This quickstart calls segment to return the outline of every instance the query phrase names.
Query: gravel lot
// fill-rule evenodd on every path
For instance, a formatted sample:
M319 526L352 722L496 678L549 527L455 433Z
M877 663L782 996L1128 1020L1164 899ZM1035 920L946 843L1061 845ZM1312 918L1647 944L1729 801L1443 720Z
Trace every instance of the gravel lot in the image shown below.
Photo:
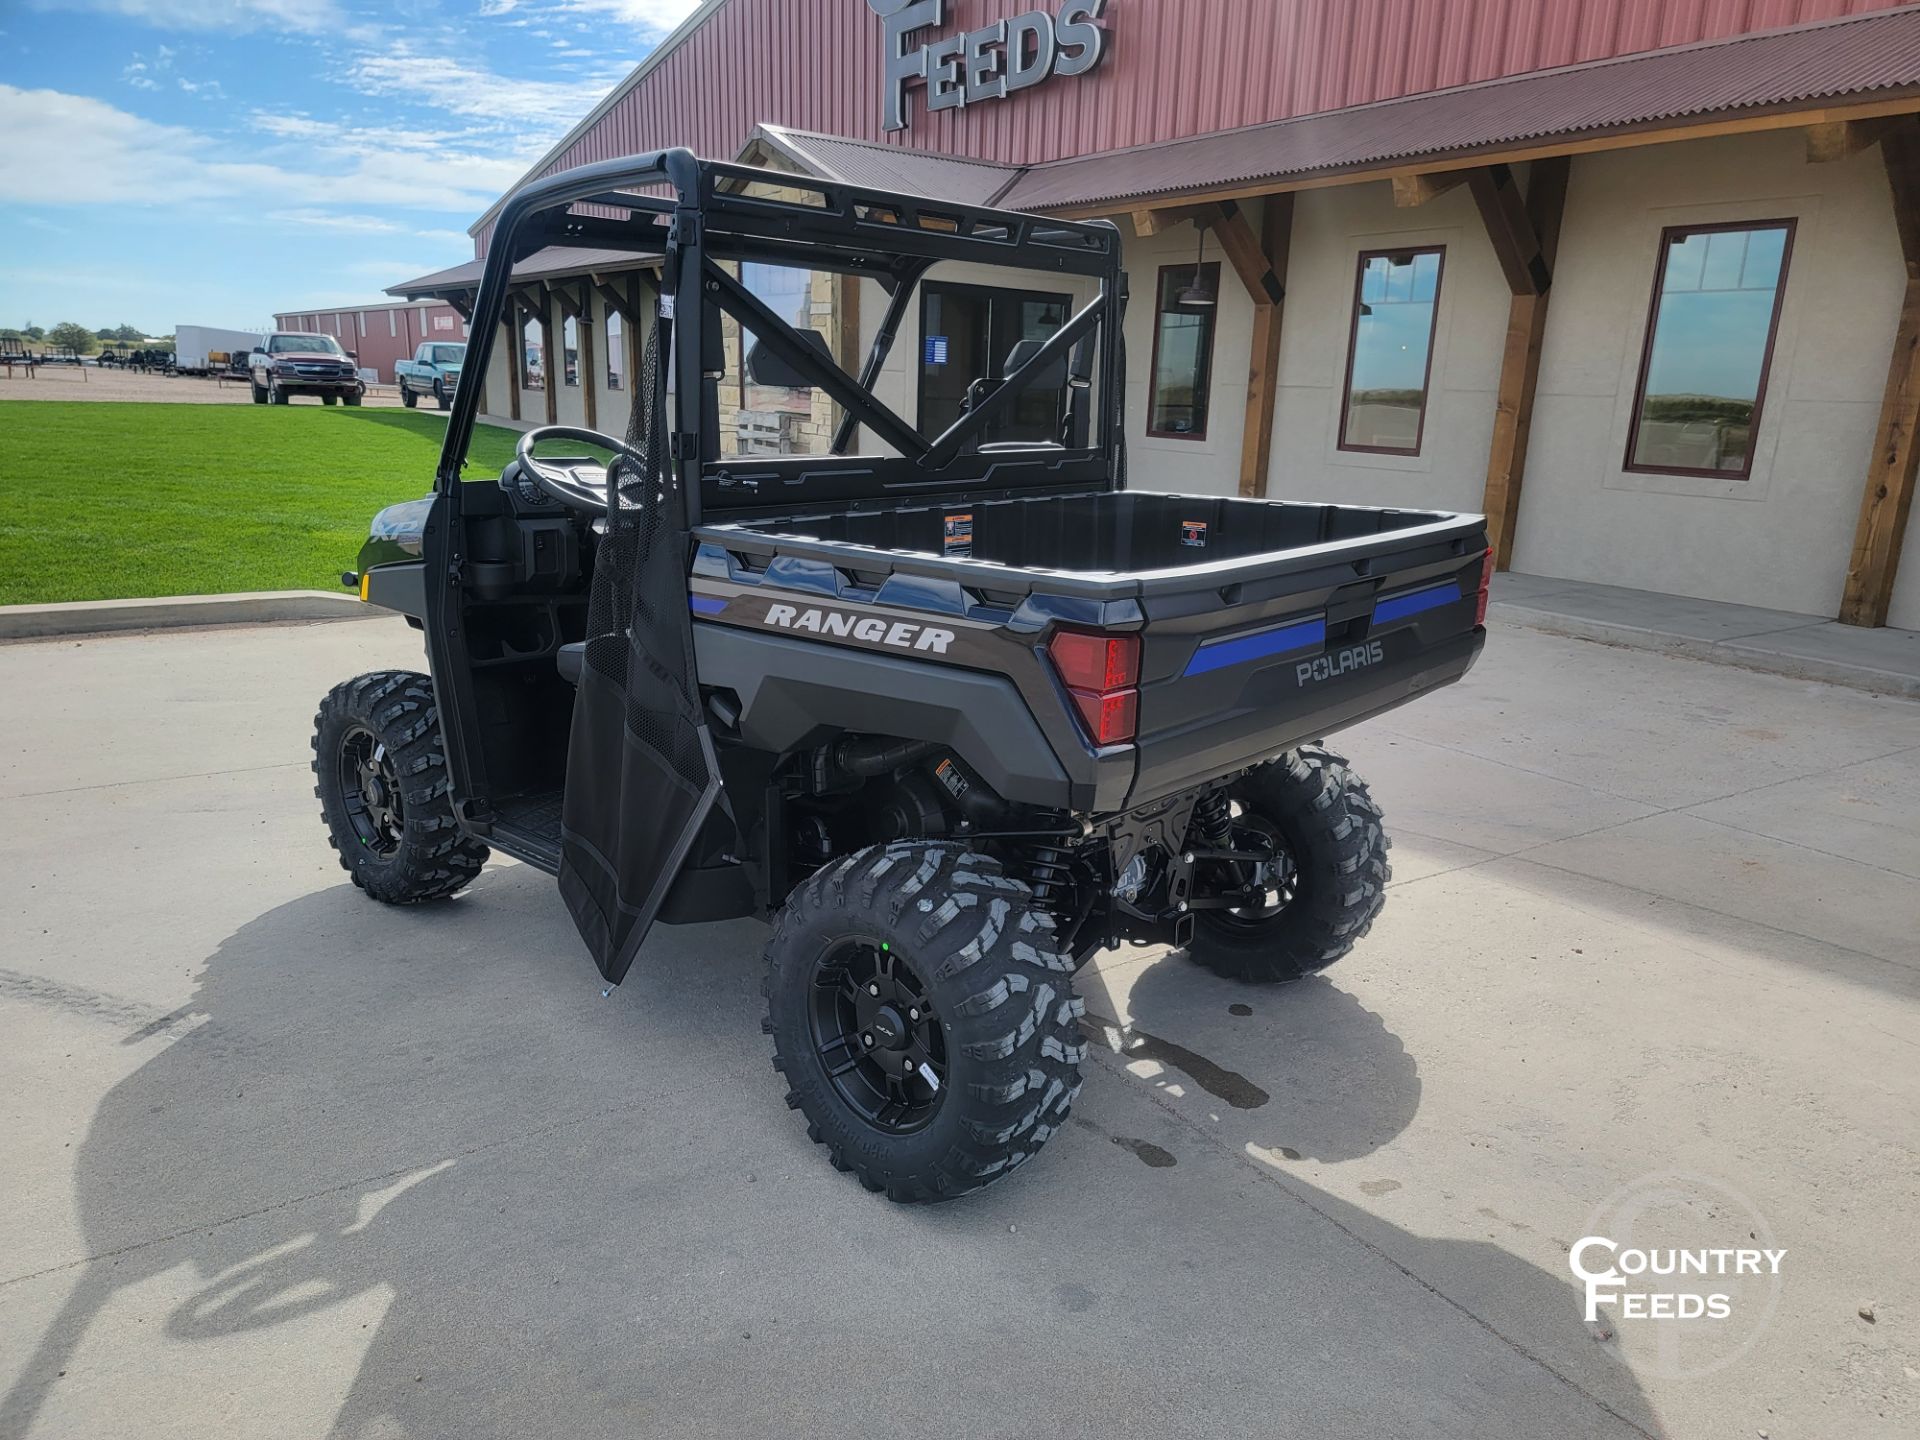
M1913 1218L1920 1202L1920 705L1502 628L1465 684L1341 737L1396 836L1394 891L1374 934L1325 978L1275 992L1235 988L1159 951L1122 951L1081 977L1090 1010L1135 1032L1095 1051L1074 1123L1017 1177L962 1205L891 1208L830 1169L783 1106L759 1026L757 925L659 931L625 987L603 1000L546 877L497 861L465 897L438 909L379 911L349 887L324 846L304 762L313 703L338 678L419 658L412 631L376 621L0 645L0 1155L0 1437L712 1435L1911 1436L1920 1432L1920 1329ZM1781 1286L1741 1286L1735 1321L1682 1334L1629 1319L1589 1328L1566 1254L1615 1191L1678 1170L1735 1193L1699 1212L1701 1243L1784 1246Z
M251 404L251 391L245 382L225 381L207 377L171 376L95 367L41 366L32 380L17 372L10 378L0 373L0 400L44 400L211 404ZM396 388L390 384L370 386L364 402L367 406L401 408ZM298 397L290 403L320 405L318 397ZM421 413L437 413L431 403L419 408Z

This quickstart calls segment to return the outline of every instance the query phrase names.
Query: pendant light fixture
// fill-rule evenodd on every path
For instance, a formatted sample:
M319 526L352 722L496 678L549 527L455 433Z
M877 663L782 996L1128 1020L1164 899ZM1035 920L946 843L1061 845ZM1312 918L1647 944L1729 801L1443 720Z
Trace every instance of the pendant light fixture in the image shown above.
M1198 253L1192 281L1177 297L1177 303L1184 307L1213 307L1216 302L1215 296L1205 282L1204 260L1206 227L1203 221L1196 219L1194 223L1199 241Z

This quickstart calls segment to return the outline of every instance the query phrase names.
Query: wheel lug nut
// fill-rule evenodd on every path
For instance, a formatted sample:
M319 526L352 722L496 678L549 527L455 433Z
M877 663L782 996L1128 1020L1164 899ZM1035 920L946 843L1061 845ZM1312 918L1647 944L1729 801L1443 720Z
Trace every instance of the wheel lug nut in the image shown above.
M869 984L868 991L871 996L876 997L881 993L877 984Z
M874 1039L870 1033L863 1033L861 1038L864 1046L871 1047L874 1043Z
M920 1011L916 1008L909 1008L909 1019L915 1021L920 1020Z

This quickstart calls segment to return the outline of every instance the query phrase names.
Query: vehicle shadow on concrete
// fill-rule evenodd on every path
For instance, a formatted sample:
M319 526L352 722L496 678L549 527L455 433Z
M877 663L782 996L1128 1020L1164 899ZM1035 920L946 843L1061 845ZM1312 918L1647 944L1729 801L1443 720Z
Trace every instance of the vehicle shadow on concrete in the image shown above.
M233 934L207 962L189 1005L125 1038L158 1050L101 1102L77 1159L77 1206L88 1263L0 1409L0 1435L26 1436L55 1387L136 1383L140 1365L211 1367L205 1434L234 1414L255 1434L310 1430L327 1416L273 1417L275 1366L323 1363L273 1342L280 1328L385 1306L364 1337L329 1335L328 1355L357 1355L332 1431L348 1437L822 1433L1073 1434L1657 1435L1659 1427L1628 1372L1562 1364L1558 1339L1502 1329L1501 1316L1573 1313L1570 1284L1492 1245L1412 1236L1292 1179L1284 1190L1248 1158L1198 1142L1132 1077L1096 1066L1072 1125L1022 1174L967 1202L924 1210L889 1206L830 1169L785 1107L757 1027L760 929L747 923L659 932L624 990L602 1001L545 876L496 866L464 898L434 909L379 911L344 884L280 906ZM1254 1078L1273 1099L1236 1117L1273 1143L1329 1158L1363 1153L1413 1117L1418 1069L1378 1018L1323 984L1296 989L1299 1043ZM98 1374L75 1365L90 1328L165 1282L164 1349ZM1465 1309L1422 1276L1475 1275L1493 1301ZM240 1367L193 1350L216 1337L261 1341ZM1181 993L1172 971L1135 1002L1136 1015ZM1178 1163L1157 1167L1103 1134L1159 1146Z
M1336 1163L1362 1158L1400 1134L1417 1114L1422 1090L1418 1063L1381 1017L1323 976L1280 987L1248 987L1215 980L1177 952L1162 952L1156 959L1111 972L1098 967L1082 974L1079 988L1089 1007L1088 1035L1129 1062L1149 1061L1160 1072L1144 1080L1155 1088L1209 1096L1219 1109L1261 1132L1263 1144L1294 1159ZM1168 1035L1218 1037L1221 1045L1205 1044L1212 1057L1223 1053L1222 1045L1259 1056L1256 1062L1222 1062L1164 1037ZM1131 1015L1121 1024L1116 1011Z

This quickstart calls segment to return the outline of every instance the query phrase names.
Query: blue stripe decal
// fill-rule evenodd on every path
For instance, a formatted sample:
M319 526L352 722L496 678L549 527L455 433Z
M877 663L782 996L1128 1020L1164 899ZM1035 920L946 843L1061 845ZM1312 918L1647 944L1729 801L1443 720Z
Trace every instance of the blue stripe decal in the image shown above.
M1458 582L1449 582L1444 585L1382 599L1376 603L1372 623L1379 624L1402 619L1442 606L1459 602L1463 598Z
M727 602L722 599L699 595L690 595L690 606L693 612L708 615L720 613L726 608Z
M1183 674L1188 677L1255 660L1325 646L1326 630L1324 616L1308 620L1240 636L1207 642L1196 651Z

